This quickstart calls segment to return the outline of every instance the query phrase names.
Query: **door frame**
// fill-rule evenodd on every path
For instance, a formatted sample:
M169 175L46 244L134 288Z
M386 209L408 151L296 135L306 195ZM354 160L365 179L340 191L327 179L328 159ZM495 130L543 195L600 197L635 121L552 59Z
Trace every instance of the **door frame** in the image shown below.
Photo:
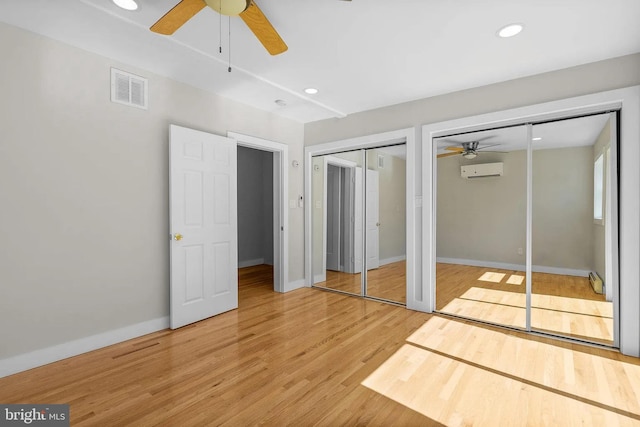
M352 150L374 148L385 145L400 144L405 143L407 159L406 166L406 244L407 264L406 269L407 291L407 308L416 309L416 304L422 297L422 287L415 280L421 276L416 273L416 244L419 240L416 235L418 215L416 209L420 208L421 198L416 196L416 167L420 160L416 155L416 128L411 127L398 130L339 140L305 147L305 197L307 201L305 208L304 233L305 237L305 286L310 287L314 284L313 272L312 239L313 224L312 211L312 188L313 156L317 156Z
M289 156L288 151L288 145L235 132L228 131L227 137L234 139L239 146L273 153L273 220L274 292L286 292L288 288L289 238L289 226L287 205L289 176L288 171Z
M619 294L623 296L614 307L614 345L618 346L623 354L640 356L640 316L637 308L640 303L640 290L637 285L640 281L640 269L638 261L640 250L640 224L637 213L640 209L640 172L637 167L640 157L640 86L626 88L496 112L424 125L422 129L422 185L424 200L422 223L422 255L424 298L420 303L421 311L432 312L435 308L436 252L436 216L435 207L436 185L435 177L436 167L436 154L433 138L453 133L471 132L489 128L565 118L608 111L619 110L619 146L624 155L619 157L619 259Z

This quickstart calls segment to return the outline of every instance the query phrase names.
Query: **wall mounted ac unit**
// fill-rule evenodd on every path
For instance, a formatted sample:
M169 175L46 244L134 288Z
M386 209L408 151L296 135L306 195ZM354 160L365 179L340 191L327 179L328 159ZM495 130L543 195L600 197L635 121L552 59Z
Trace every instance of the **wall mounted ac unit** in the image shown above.
M502 161L497 163L490 163L480 164L461 166L461 177L468 179L475 178L488 177L503 176L503 165Z

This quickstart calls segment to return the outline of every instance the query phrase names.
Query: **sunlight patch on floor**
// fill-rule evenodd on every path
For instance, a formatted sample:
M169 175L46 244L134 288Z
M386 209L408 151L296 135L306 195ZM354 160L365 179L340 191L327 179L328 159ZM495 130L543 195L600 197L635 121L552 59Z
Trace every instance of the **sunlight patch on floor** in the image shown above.
M551 341L531 339L512 332L498 330L434 316L412 334L401 348L363 381L363 385L436 421L446 425L633 425L640 423L640 403L636 397L640 395L640 364L626 363L615 359L574 350Z
M607 302L580 299L546 295L532 294L531 327L535 330L555 333L587 340L592 339L602 343L611 345L613 341L613 329L612 304ZM487 322L524 329L526 325L526 297L525 293L510 292L492 289L471 287L460 298L456 298L449 302L441 311L447 313L475 319Z
M508 284L517 285L521 285L523 282L525 278L525 276L513 274L508 278L509 279L505 282Z
M486 271L478 280L479 281L483 281L488 282L499 283L502 281L506 274L504 273L499 273Z

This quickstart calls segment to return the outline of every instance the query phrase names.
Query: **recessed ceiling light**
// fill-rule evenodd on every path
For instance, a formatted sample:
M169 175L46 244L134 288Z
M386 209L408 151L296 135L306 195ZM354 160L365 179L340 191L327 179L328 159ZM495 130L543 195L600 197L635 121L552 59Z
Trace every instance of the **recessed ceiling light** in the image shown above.
M536 137L531 139L534 141L538 141L542 140L542 137Z
M520 33L523 29L523 25L515 23L516 24L510 24L500 29L497 33L499 37L506 38L512 37Z
M313 95L318 93L318 89L309 87L311 88L308 88L304 89L304 92L308 94Z
M119 7L130 11L136 10L138 9L138 5L135 0L113 0L114 4L115 4Z

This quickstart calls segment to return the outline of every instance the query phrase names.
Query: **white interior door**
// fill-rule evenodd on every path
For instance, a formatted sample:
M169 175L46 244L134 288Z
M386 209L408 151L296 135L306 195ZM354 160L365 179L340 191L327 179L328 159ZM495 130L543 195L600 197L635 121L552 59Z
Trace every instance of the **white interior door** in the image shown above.
M377 171L373 170L367 170L366 185L366 221L367 227L366 244L367 270L374 269L379 267L379 181L379 176Z
M234 309L238 307L237 246L237 148L235 140L220 136L172 125L170 129L170 220L172 241L170 246L170 324L173 329Z

